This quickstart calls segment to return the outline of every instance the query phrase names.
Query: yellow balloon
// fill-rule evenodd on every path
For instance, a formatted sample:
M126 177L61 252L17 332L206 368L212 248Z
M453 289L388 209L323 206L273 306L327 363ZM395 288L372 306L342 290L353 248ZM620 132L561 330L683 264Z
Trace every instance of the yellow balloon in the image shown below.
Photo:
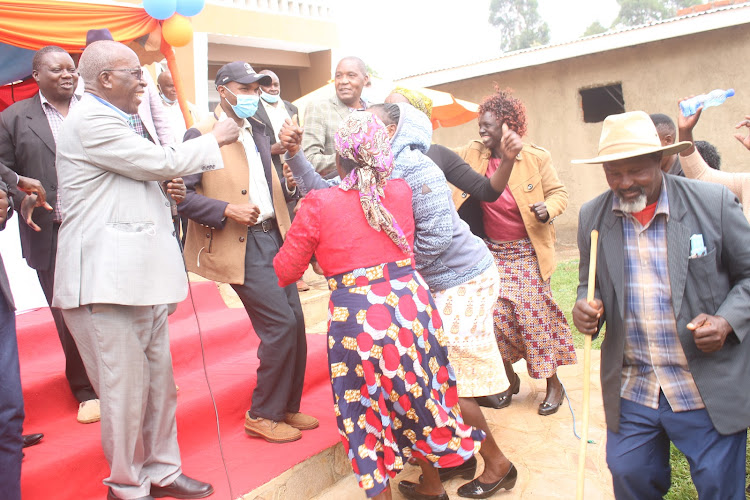
M165 41L174 47L181 47L187 45L192 40L193 34L192 22L186 17L179 14L175 14L162 23L162 35Z

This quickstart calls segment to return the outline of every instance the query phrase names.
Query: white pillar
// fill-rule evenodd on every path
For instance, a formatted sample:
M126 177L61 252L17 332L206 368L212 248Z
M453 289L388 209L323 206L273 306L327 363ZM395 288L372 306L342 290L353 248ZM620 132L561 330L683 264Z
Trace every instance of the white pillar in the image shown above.
M195 32L193 36L194 81L196 98L196 105L201 112L205 113L209 111L208 106L208 42L207 33L201 32Z

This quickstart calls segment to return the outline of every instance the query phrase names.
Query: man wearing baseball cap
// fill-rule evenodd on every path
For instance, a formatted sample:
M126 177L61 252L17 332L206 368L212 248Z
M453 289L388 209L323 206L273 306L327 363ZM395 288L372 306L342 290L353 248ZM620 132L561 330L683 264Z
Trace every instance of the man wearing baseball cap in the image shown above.
M296 285L280 288L273 266L273 259L280 247L290 223L286 202L296 197L296 188L289 190L271 162L270 131L254 116L259 104L260 84L271 84L269 76L256 73L248 63L238 61L224 65L217 73L215 82L221 101L214 114L186 131L186 140L208 133L218 121L233 120L241 127L240 141L221 149L225 167L220 175L209 172L186 177L187 197L179 206L180 212L190 218L185 248L185 258L189 270L214 281L230 283L241 299L261 342L258 352L257 384L253 392L251 409L245 415L245 432L277 444L301 439L301 431L318 427L316 418L300 413L307 350L303 313Z
M607 117L604 122L597 157L572 163L602 164L610 189L581 208L579 219L580 282L572 319L583 334L595 335L605 321L607 326L601 354L601 380L607 426L607 458L617 499L662 498L670 488L670 441L687 456L699 498L744 499L746 430L750 422L750 399L746 393L750 375L750 340L744 339L750 328L750 227L736 198L725 187L663 174L659 166L663 155L672 155L690 146L689 141L663 146L648 114L637 111ZM599 231L595 300L586 302L592 229Z

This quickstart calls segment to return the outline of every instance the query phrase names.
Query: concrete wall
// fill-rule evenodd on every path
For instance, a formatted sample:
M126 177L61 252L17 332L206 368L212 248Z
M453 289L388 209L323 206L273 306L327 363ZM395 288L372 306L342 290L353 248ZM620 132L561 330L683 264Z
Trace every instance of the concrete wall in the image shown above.
M694 132L696 140L706 140L714 144L722 154L722 169L729 171L750 171L750 153L733 137L735 124L750 112L750 83L747 71L747 51L750 46L750 29L744 25L635 46L441 85L434 88L453 93L456 97L476 102L492 92L495 82L503 89L509 88L526 104L529 126L525 140L549 149L562 180L570 191L570 201L567 211L556 221L558 242L565 244L575 244L578 212L582 204L608 188L600 166L571 166L570 159L596 156L602 123L584 123L579 89L622 82L625 111L643 110L649 113L667 113L677 122L677 100L686 96L707 92L716 88L734 88L737 94L721 106L706 110ZM436 130L434 141L449 146L458 146L478 137L476 121L461 126Z

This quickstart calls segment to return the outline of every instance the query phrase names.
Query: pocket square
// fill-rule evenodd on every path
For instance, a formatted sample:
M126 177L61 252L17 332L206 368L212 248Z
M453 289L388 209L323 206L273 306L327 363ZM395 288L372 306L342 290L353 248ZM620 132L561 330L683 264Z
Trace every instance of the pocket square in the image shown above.
M701 234L693 234L690 238L690 254L689 258L693 259L699 257L707 255L707 249L704 242L703 235Z

